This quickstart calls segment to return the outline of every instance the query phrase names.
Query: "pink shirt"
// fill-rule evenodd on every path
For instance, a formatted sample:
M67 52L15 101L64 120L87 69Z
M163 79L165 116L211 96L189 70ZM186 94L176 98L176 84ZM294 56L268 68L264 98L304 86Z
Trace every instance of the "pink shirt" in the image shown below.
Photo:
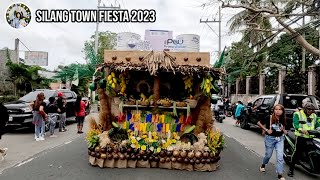
M81 116L79 117L84 116L85 116L85 111L86 105L84 101L81 101L80 104L80 111L76 112L76 116Z

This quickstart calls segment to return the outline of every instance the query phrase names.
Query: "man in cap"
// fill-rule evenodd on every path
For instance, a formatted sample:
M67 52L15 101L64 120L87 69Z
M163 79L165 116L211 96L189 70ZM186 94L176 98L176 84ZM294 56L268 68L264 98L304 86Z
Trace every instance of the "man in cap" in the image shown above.
M307 140L314 137L308 134L308 130L314 130L318 127L320 127L320 123L319 120L314 112L315 112L315 106L310 102L305 102L303 109L294 113L293 121L293 125L295 129L296 142L295 143L295 149L292 155L289 172L288 171L288 176L293 177L294 173L294 169L295 165L300 157L302 156L303 148L305 147ZM306 123L301 123L301 121L303 121Z
M59 92L58 95L57 103L58 107L60 110L59 114L60 118L59 125L59 132L64 132L68 130L65 128L66 124L65 125L66 119L66 102L64 96L65 95L61 92Z

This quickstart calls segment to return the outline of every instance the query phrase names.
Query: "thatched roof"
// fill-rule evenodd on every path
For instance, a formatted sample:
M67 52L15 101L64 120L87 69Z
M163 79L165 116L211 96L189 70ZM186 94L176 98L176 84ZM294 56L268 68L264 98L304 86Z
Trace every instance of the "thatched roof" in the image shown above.
M217 75L224 74L224 73L223 69L218 68L220 69L210 67L202 66L182 65L173 66L173 69L167 69L161 66L160 67L157 71L158 72L178 72L184 74L201 74L205 72L210 72L215 75ZM123 71L127 70L132 71L148 71L148 69L147 65L143 64L125 63L104 63L104 66L110 68L110 70Z
M200 74L209 72L216 76L224 73L223 69L217 69L213 68L210 64L210 57L208 53L202 53L198 52L188 53L183 52L179 53L165 52L156 52L152 51L148 52L142 52L114 51L105 51L105 61L104 66L112 70L123 71L127 70L136 71L148 71L152 75L156 75L160 72L173 72L174 74L177 72L184 74Z

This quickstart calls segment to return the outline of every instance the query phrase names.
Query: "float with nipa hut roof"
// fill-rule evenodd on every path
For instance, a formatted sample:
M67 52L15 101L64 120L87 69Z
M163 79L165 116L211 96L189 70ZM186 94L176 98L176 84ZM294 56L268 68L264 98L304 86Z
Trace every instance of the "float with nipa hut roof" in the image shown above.
M212 68L210 64L210 54L205 52L186 52L126 51L114 51L104 50L104 64L98 67L94 82L90 85L90 89L98 92L100 104L99 120L87 115L87 119L90 123L90 129L86 136L88 147L89 161L91 165L103 168L159 168L195 171L213 171L217 169L220 158L220 153L224 147L224 137L214 126L214 121L211 109L211 95L220 91L217 82L223 70Z

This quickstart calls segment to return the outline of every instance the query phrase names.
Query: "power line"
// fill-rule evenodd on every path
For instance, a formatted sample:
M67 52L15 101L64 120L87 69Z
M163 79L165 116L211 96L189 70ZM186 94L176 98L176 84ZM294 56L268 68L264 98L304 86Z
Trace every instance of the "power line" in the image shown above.
M21 42L22 45L27 49L29 50L27 51L32 51L19 39L18 38L19 42Z

